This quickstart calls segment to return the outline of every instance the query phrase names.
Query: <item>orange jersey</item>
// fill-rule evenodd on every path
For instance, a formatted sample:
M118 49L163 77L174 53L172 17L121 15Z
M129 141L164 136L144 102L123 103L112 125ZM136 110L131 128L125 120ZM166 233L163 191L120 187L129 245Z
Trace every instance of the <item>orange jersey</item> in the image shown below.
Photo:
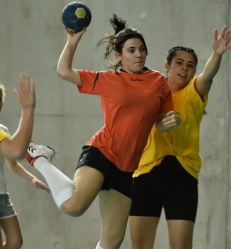
M142 74L132 75L125 72L105 71L97 72L93 71L79 70L81 80L81 84L78 88L81 93L100 95L102 109L105 125L89 140L87 144L98 148L105 156L109 160L117 166L121 171L132 172L138 167L138 164L152 127L154 125L157 114L167 113L168 111L173 110L172 105L171 93L163 75L156 71L148 70Z

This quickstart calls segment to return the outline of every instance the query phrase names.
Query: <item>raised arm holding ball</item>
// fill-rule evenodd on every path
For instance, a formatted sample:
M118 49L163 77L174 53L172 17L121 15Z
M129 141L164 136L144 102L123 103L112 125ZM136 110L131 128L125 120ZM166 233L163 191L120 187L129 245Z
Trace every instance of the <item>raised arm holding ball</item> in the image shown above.
M170 91L163 75L156 71L148 69L145 65L148 50L142 33L134 28L127 26L126 21L114 15L110 20L115 32L99 41L98 45L107 44L105 55L106 59L113 52L115 56L115 60L108 71L96 71L77 69L73 69L72 63L79 43L86 29L76 33L69 32L66 44L60 56L57 70L60 77L74 84L80 93L99 95L101 101L104 120L104 125L83 147L76 169L73 180L69 179L51 163L54 153L53 149L32 142L28 150L28 161L45 177L51 190L57 206L66 213L75 217L82 215L88 208L96 197L99 197L100 212L102 221L100 241L97 245L96 249L114 249L119 248L124 238L126 227L131 205L132 181L132 175L138 164L152 127L156 123L159 128L167 130L174 128L180 124L180 116L172 111L172 103ZM81 65L81 59L77 57L77 63Z

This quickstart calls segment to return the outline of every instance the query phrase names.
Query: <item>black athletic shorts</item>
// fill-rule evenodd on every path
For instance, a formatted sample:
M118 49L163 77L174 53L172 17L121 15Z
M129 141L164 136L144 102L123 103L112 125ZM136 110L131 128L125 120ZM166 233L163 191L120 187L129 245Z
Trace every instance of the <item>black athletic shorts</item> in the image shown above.
M151 172L146 174L141 175L138 177L134 178L133 185L133 198L130 216L141 216L160 217L161 215L162 208L164 208L165 214L167 220L189 220L195 222L198 200L198 181L185 170L174 156L166 156L163 160L161 164L153 168Z
M132 194L132 183L133 179L132 176L133 172L126 172L122 171L115 165L111 162L103 155L99 149L93 146L89 146L85 145L86 146L83 146L81 155L80 155L76 169L82 166L86 165L96 169L100 171L104 176L104 181L101 190L106 190L113 189L121 193L130 198L131 198Z

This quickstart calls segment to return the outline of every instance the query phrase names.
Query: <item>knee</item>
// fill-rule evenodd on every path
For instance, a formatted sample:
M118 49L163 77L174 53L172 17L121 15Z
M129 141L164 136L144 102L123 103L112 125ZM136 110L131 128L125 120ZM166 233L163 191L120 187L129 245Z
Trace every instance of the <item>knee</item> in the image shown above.
M192 243L186 243L188 242L184 243L172 244L170 246L171 249L192 249L193 248Z
M8 243L6 243L7 247L7 248L12 249L18 249L22 248L23 244L23 239L21 238L16 239L18 240L13 240Z
M66 202L62 204L61 208L63 212L73 217L78 217L85 213L85 212L87 209L86 207L79 204L73 203L75 204L68 202Z
M101 240L102 248L113 248L115 249L120 248L121 245L124 239L124 234L119 232L118 233L108 234L107 237Z
M111 241L112 248L120 248L121 245L124 239L124 235L123 237L118 237Z

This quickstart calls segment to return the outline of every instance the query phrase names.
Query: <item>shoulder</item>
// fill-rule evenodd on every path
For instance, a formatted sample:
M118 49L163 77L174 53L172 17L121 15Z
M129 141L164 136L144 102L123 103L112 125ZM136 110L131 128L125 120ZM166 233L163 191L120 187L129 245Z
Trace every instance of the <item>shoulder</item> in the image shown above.
M8 138L10 135L8 130L7 127L6 127L3 125L1 125L0 128L0 142L6 138Z
M5 125L1 124L0 125L0 130L1 128L4 132L9 133L9 131L7 127Z
M185 87L178 93L182 92L181 97L185 96L186 100L191 102L193 105L197 105L202 106L202 107L206 105L208 100L208 94L204 95L201 95L198 91L196 85L198 77L199 76L195 76L186 87Z
M153 79L166 82L165 76L163 74L156 70L150 69L149 69L143 74L149 77L153 77L151 78Z

